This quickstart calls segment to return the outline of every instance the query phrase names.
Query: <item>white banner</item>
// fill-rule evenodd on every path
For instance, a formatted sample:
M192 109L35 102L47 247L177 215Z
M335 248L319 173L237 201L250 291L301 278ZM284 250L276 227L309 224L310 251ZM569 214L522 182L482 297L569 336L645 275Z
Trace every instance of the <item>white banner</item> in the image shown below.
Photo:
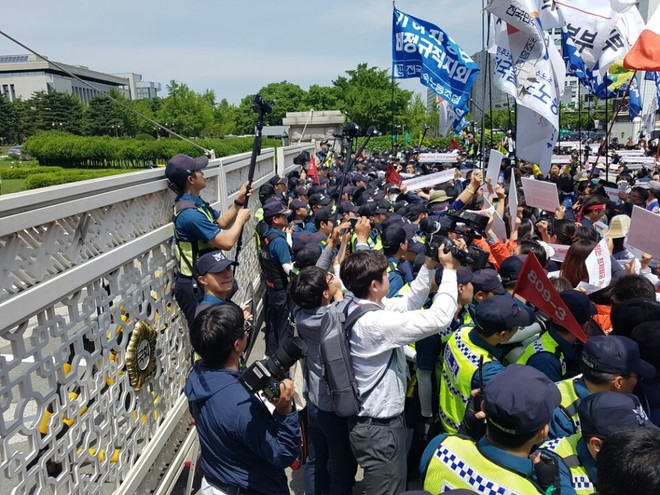
M500 169L501 165L504 155L500 152L496 150L491 150L489 158L488 166L485 178L485 181L487 184L490 178L490 185L495 189L498 183Z
M423 153L419 155L418 162L421 163L431 163L435 162L442 163L454 163L457 161L458 155L453 153Z
M419 189L432 186L438 184L448 182L453 180L456 169L453 168L448 170L427 175L420 176L415 178L403 181L402 184L406 186L409 191L413 191Z
M601 288L606 287L611 282L611 258L606 239L603 238L595 247L594 249L586 259L585 263L589 276L589 283Z
M551 163L554 164L566 164L571 163L572 157L571 155L552 155L551 159Z
M580 142L578 141L558 141L556 146L559 148L564 149L562 148L571 149L576 149L580 148Z
M535 180L536 179L524 178L521 179L526 205L539 208L553 214L559 206L558 191L555 183Z
M649 254L656 258L660 258L660 237L657 232L660 232L660 216L637 206L634 206L632 215L630 228L627 238L627 243L631 246Z
M608 187L604 187L605 192L606 192L609 199L611 201L617 204L620 202L619 193L621 192L619 189L615 188Z

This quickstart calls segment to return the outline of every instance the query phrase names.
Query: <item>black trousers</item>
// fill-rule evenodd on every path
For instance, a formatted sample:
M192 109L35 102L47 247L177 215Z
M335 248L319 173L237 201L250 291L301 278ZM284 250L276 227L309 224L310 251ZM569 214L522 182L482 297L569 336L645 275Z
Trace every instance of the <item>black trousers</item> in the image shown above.
M293 336L293 328L290 323L289 318L289 308L287 298L287 291L284 289L267 289L265 300L265 333L266 355L271 356L279 347L286 338Z

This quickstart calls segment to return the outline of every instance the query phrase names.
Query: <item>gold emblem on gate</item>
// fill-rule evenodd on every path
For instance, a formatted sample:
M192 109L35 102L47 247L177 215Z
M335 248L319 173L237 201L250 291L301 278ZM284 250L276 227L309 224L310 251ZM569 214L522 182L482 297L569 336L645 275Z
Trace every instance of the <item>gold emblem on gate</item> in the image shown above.
M131 386L137 391L144 385L155 372L157 367L155 353L157 335L156 331L143 321L138 321L133 329L127 349L126 360L126 368L128 373Z

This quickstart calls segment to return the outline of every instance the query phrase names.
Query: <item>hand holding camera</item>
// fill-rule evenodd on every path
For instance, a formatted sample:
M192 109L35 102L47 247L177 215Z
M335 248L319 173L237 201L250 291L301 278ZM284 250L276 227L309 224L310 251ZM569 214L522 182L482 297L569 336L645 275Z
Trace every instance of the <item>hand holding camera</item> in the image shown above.
M275 407L276 412L281 415L285 415L291 413L293 409L293 402L295 387L293 381L289 379L285 379L280 382L279 387L280 387L279 396L271 398L270 401Z

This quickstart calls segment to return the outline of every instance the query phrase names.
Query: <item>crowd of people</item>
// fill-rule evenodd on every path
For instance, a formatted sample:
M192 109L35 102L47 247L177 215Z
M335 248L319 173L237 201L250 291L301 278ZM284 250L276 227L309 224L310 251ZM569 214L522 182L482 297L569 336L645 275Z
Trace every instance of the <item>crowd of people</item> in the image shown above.
M284 469L301 458L301 435L307 453L303 469L305 494L352 494L358 466L362 469L365 494L401 494L415 478L428 493L660 494L660 317L658 260L626 243L633 205L658 213L660 177L655 168L630 171L622 160L606 175L574 158L567 164L553 165L545 176L537 166L509 157L503 159L497 185L485 181L474 142L466 137L465 148L456 150L456 163L425 163L417 149L344 157L323 141L315 157L304 151L296 159L301 171L273 178L253 192L245 183L230 211L219 214L200 198L207 159L177 155L168 163L166 174L178 194L174 217L179 271L175 295L189 326L192 345L198 356L185 387L200 439L204 494L289 493ZM266 285L264 338L268 357L294 335L306 342L302 384L282 379L279 395L269 401L249 393L240 383L241 355L246 348L251 314L231 301L236 263L221 253L234 245L250 214L243 207L251 194L258 195L261 206L254 219L263 279ZM347 298L348 315L360 306L369 306L347 333L360 411L346 418L335 412L320 352L322 319L331 306ZM514 292L532 255L544 269L552 288L584 334ZM556 183L560 208L546 212L526 205L521 193L517 210L509 209L509 193L525 176ZM595 288L586 261L604 238L609 250L607 285ZM454 167L452 179L411 191L401 179L429 175ZM605 186L619 189L616 201L607 196ZM505 233L493 227L499 216L503 220ZM305 400L294 403L294 387Z

